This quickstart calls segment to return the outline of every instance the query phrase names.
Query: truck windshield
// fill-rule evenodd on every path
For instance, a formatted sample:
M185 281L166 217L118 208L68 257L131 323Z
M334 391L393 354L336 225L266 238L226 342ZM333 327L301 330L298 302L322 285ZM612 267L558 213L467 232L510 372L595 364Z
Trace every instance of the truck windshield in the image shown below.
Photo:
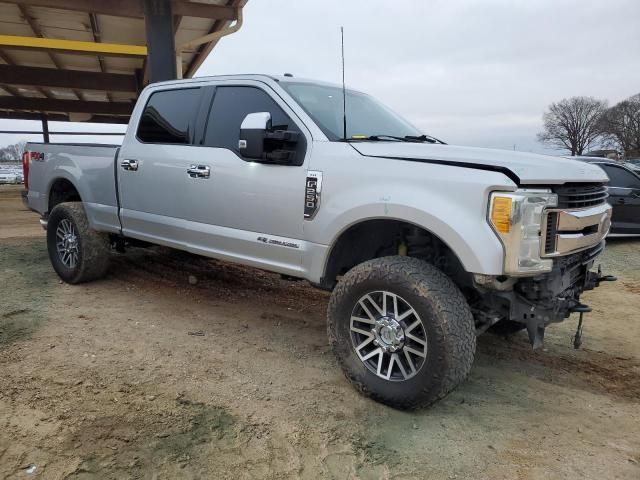
M369 95L351 90L346 90L347 139L385 139L393 137L400 139L407 137L420 137L421 133L413 126ZM343 93L341 88L310 83L281 82L281 86L296 100L305 111L316 123L330 140L335 141L343 139Z

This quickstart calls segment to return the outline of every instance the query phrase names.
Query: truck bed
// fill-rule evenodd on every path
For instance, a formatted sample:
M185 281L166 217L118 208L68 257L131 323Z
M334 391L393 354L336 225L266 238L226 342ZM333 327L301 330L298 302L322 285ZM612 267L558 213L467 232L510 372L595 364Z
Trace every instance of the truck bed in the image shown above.
M95 228L116 233L120 231L117 196L115 162L120 145L111 144L43 143L29 142L25 149L40 155L31 155L27 199L29 207L45 216L49 213L50 199L69 184L77 186L79 195L82 199L90 224Z

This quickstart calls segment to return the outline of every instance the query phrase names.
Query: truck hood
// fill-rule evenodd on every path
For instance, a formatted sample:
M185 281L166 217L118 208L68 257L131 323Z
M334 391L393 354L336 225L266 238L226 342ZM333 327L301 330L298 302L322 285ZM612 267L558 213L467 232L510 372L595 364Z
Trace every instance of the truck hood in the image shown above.
M388 142L379 142L364 141L350 143L359 153L365 156L399 159L497 171L502 172L519 185L544 184L561 184L571 182L609 182L606 173L598 166L575 160L543 155L505 150L422 143Z

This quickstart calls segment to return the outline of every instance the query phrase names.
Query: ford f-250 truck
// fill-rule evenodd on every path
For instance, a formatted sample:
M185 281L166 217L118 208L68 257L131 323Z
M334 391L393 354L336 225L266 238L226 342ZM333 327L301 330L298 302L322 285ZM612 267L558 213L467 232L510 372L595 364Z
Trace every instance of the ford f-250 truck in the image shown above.
M611 279L591 270L609 229L611 207L607 204L606 175L599 167L566 159L506 151L450 146L421 132L366 94L329 84L284 77L251 75L213 77L153 84L141 92L122 145L29 144L25 156L28 206L42 214L50 260L61 279L73 284L101 278L107 270L111 251L141 241L235 262L299 278L333 292L328 307L328 336L338 360L354 387L377 400L402 409L428 405L454 389L469 374L476 347L476 336L489 328L511 330L526 329L535 348L542 344L545 327L589 308L578 300L583 292Z

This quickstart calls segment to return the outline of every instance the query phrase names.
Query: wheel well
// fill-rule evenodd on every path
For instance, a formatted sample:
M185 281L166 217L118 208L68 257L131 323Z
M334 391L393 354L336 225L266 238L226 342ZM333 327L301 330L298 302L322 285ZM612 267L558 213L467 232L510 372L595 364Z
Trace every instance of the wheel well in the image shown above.
M68 179L60 178L55 180L52 186L49 194L48 211L51 212L55 206L60 203L72 201L81 201L81 197L75 187Z
M339 277L358 264L371 259L392 255L404 255L422 259L442 270L447 275L462 289L472 284L470 274L466 272L459 259L449 246L434 234L423 228L404 221L385 219L377 219L362 222L352 226L342 233L332 247L321 284L323 288L333 289Z

